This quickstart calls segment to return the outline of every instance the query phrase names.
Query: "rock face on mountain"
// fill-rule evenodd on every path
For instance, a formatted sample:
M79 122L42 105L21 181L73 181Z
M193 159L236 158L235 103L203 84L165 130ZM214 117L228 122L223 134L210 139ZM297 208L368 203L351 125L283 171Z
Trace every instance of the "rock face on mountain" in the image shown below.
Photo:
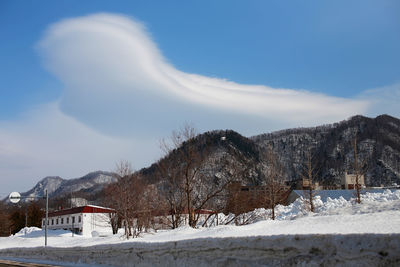
M310 148L315 159L314 163L319 170L316 179L328 185L336 185L340 184L340 179L346 171L352 172L353 150L352 141L356 136L358 145L359 160L366 162L366 184L369 186L400 184L400 120L396 118L386 115L382 115L373 119L361 116L354 116L348 120L333 124L310 128L302 128L285 130L277 132L255 136L251 138L261 149L265 149L270 144L282 159L288 180L296 179L300 178L306 153Z
M221 159L225 156L225 164L238 165L242 165L247 164L250 169L255 164L259 162L259 148L255 142L247 138L232 130L216 130L214 131L206 132L195 137L189 144L185 142L176 150L183 150L187 148L187 146L191 146L200 151L207 154L208 159L203 163L207 165L202 168L202 172L211 172L217 176L223 166L218 165L222 162ZM157 164L163 164L167 161L172 161L176 160L174 155L178 152L172 151L170 154L163 158L158 162L153 164L148 168L144 168L139 171L146 181L150 183L157 183L164 178L160 177L157 172ZM258 178L254 173L242 178L245 184L258 182L253 180ZM238 162L241 158L242 162Z
M59 197L67 195L78 192L93 193L99 192L101 190L107 185L111 183L116 181L116 179L111 172L96 171L79 178L66 180L60 177L47 177L38 182L32 189L20 195L24 196L33 197L44 196L46 188L50 197Z

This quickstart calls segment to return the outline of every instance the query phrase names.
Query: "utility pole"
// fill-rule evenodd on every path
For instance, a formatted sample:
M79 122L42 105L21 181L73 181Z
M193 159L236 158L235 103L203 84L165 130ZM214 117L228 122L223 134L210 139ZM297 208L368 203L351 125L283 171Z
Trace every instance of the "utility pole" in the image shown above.
M25 237L27 233L27 214L28 216L27 211L27 206L25 203Z
M46 204L46 212L45 227L45 247L47 247L47 238L48 222L48 192L46 188L45 192Z

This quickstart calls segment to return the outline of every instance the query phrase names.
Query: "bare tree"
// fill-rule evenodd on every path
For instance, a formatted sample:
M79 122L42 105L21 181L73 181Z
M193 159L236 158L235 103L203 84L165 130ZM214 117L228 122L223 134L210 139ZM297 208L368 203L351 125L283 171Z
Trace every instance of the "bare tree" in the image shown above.
M138 200L137 206L141 208L137 212L137 223L136 227L138 233L152 229L157 230L159 227L159 223L154 218L161 216L160 211L165 210L165 202L164 200L155 186L155 185L144 184L143 190Z
M158 169L158 173L163 181L160 191L163 197L166 204L163 208L165 214L165 220L169 226L173 229L177 228L184 222L183 214L185 207L184 200L185 200L183 187L181 186L180 163L178 159L172 158L165 158L158 161L157 165Z
M0 236L7 236L11 234L11 224L9 219L10 215L10 213L9 209L2 200L1 202L0 200Z
M267 165L262 166L262 171L261 173L264 177L266 185L264 191L265 191L264 198L266 206L271 209L271 217L274 221L276 216L275 212L276 205L283 203L287 198L288 189L284 182L284 170L283 166L278 157L273 151L271 146L268 146L267 150L262 153Z
M176 229L182 221L182 212L187 213L188 225L195 228L201 216L201 210L207 208L219 209L222 205L218 207L217 202L221 203L226 194L228 186L235 177L236 173L232 167L232 160L225 154L218 156L214 156L211 146L206 139L202 140L195 139L197 132L191 125L186 125L179 131L173 132L169 143L162 141L162 147L166 153L165 157L159 161L158 168L160 173L166 182L164 187L165 197L169 204L172 221L172 227Z
M358 150L357 138L357 134L355 132L353 140L352 138L353 156L353 160L352 165L355 178L355 186L356 198L356 202L360 204L361 202L361 185L360 181L362 176L366 173L366 168L367 164L365 158L364 160L360 160Z
M304 192L306 197L306 202L309 206L309 210L313 213L315 209L314 206L314 202L313 200L315 195L314 194L315 185L314 182L314 178L316 175L318 171L314 163L313 157L310 150L309 149L306 153L306 160L303 166L303 173L301 174L303 185L303 190L305 186L305 188Z
M193 198L192 198L197 177L200 172L201 164L204 158L204 154L198 151L198 150L193 143L193 138L197 135L197 131L189 125L185 125L183 129L179 132L174 132L171 139L175 147L179 147L183 142L187 143L178 151L179 155L179 159L182 167L179 171L179 173L183 179L183 190L185 198L186 209L188 214L188 222L189 226L195 227L194 221L195 219L195 210L193 206Z
M118 229L120 224L119 216L118 218L117 212L112 212L114 213L109 213L109 220L112 230L112 232L114 235L118 233Z
M129 162L125 161L120 161L117 165L115 175L119 181L108 186L106 190L107 200L110 204L110 206L116 210L116 218L111 215L111 224L115 227L118 221L122 222L125 230L125 235L127 239L132 236L137 236L140 232L141 227L137 227L138 219L143 203L142 199L143 193L145 187L138 173L134 173ZM113 232L116 233L116 229L114 228Z
M174 131L170 139L170 145L164 140L162 144L165 151L168 157L168 168L159 163L159 165L164 175L167 174L168 190L169 191L166 197L172 208L171 214L174 224L178 224L180 222L183 211L188 214L188 224L193 227L195 227L195 209L193 205L195 186L199 179L201 166L205 158L205 154L196 147L194 143L194 139L198 132L191 126L187 124L179 131ZM174 228L178 225L173 225Z
M39 201L33 201L31 202L30 202L27 208L27 225L29 226L42 227L42 218L44 217L45 213L45 212L40 206L40 205Z
M10 230L12 234L13 234L17 233L20 230L25 227L25 212L24 210L25 208L14 206L10 211L9 217L10 225Z
M233 162L238 163L226 155L219 158L214 158L212 163L210 162L210 158L203 161L202 167L197 177L193 182L192 201L192 210L194 211L192 221L190 226L195 227L199 221L201 215L201 211L204 209L212 210L208 217L204 220L203 225L206 225L207 220L214 214L220 212L225 208L228 195L228 188L232 182L238 180L238 175L237 168L239 165L234 166ZM211 166L218 166L218 170L210 168Z

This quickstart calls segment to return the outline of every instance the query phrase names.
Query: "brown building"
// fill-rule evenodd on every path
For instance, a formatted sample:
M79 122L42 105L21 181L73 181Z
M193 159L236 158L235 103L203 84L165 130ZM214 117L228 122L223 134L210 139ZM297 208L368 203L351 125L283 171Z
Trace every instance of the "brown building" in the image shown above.
M257 208L268 208L270 205L268 186L264 185L254 186L244 186L239 182L230 185L229 190L229 196L227 205L225 213L230 213L239 214L251 211ZM288 197L290 193L290 188L285 186L283 189L276 197L278 204L286 204Z

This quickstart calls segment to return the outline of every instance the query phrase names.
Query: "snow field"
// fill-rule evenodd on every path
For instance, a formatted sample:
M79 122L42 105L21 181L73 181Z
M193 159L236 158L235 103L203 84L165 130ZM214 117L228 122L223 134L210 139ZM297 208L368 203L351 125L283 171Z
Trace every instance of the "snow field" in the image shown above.
M188 227L141 234L139 238L124 240L122 234L104 237L73 236L69 231L49 231L48 248L44 249L44 231L38 228L29 228L25 236L23 230L13 236L0 238L0 257L24 257L74 263L103 264L115 266L130 266L134 263L140 266L183 265L214 265L225 264L234 266L283 264L291 266L304 265L342 265L353 266L400 265L400 190L392 192L388 190L383 193L367 193L362 196L362 204L357 204L352 200L348 201L342 198L328 199L324 202L317 196L315 200L316 212L312 213L304 208L304 200L299 199L290 205L277 207L277 220L269 220L270 210L258 209L243 216L254 218L254 223L242 226L226 225L195 229ZM233 215L219 214L219 222L229 221Z

